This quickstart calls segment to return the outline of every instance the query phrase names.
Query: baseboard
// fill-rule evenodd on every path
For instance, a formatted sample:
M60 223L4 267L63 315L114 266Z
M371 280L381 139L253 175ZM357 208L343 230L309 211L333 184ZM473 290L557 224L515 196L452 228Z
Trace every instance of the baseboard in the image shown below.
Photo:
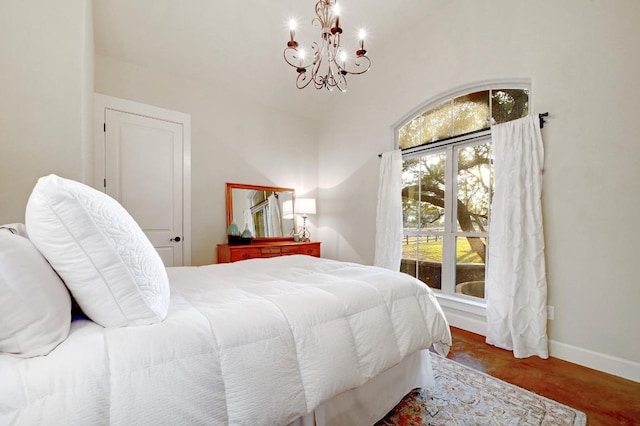
M479 335L486 336L486 322L482 320L475 318L471 318L471 317L444 309L446 317L450 325Z
M552 340L549 340L549 352L550 356L589 368L617 376L640 383L640 363L620 358ZM473 315L444 307L443 308L447 319L450 325L479 335L486 336L486 319L479 316Z
M550 356L600 371L618 376L636 382L640 382L640 363L597 352L560 342L549 340L549 350Z

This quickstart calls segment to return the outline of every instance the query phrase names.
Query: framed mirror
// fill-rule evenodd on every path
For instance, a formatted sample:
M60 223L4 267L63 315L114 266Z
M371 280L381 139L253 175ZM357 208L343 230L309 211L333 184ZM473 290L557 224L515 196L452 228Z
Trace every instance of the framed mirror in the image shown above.
M295 228L294 211L295 190L290 188L234 183L226 183L226 201L227 229L234 220L241 232L248 228L256 240L293 240L293 234L297 232Z

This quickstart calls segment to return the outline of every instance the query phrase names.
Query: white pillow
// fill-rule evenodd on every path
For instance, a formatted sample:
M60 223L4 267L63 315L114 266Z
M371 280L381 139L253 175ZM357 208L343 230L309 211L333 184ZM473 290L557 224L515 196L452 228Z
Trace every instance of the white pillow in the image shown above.
M27 238L15 234L3 226L0 230L0 352L26 358L47 354L68 336L71 320L71 301L68 291L59 277L36 248Z
M14 234L27 238L28 238L28 234L27 233L25 224L21 223L13 223L9 224L1 225L0 228L1 229L7 230Z
M27 203L26 214L26 226L30 238L62 278L84 313L95 322L106 327L152 324L164 320L168 310L170 294L168 279L163 263L156 251L136 222L117 201L105 194L83 184L53 175L49 175L38 180Z

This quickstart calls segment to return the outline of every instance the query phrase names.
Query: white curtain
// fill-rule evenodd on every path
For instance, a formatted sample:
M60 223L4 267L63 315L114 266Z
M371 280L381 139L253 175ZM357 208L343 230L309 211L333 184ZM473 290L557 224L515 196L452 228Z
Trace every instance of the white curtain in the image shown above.
M542 140L537 120L530 116L492 127L492 138L494 154L495 193L493 198L489 234L490 243L486 279L487 297L487 343L512 351L517 358L524 358L533 355L548 358L548 343L546 331L547 319L546 306L547 294L541 202L542 176L544 156Z
M402 254L403 223L402 214L402 156L400 150L383 153L380 166L380 171L377 210L374 265L396 271L400 271L400 266Z
M273 194L268 197L268 218L269 220L268 233L270 237L279 237L283 236L282 221L281 209L278 198Z

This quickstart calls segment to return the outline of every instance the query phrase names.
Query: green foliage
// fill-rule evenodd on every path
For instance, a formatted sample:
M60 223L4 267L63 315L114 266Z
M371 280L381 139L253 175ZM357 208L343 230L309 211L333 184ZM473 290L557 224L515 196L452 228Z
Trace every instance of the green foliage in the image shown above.
M460 135L488 128L492 125L506 122L523 117L528 114L529 92L525 89L491 89L468 94L446 100L442 103L423 112L413 118L398 130L398 136L399 148L403 149L437 141L448 137Z
M404 161L403 168L403 216L405 228L416 229L423 229L444 228L443 224L445 201L445 152L439 152ZM485 232L492 193L491 148L489 142L458 149L457 167L458 171L456 176L458 205L457 210L457 218L460 229L466 232Z

